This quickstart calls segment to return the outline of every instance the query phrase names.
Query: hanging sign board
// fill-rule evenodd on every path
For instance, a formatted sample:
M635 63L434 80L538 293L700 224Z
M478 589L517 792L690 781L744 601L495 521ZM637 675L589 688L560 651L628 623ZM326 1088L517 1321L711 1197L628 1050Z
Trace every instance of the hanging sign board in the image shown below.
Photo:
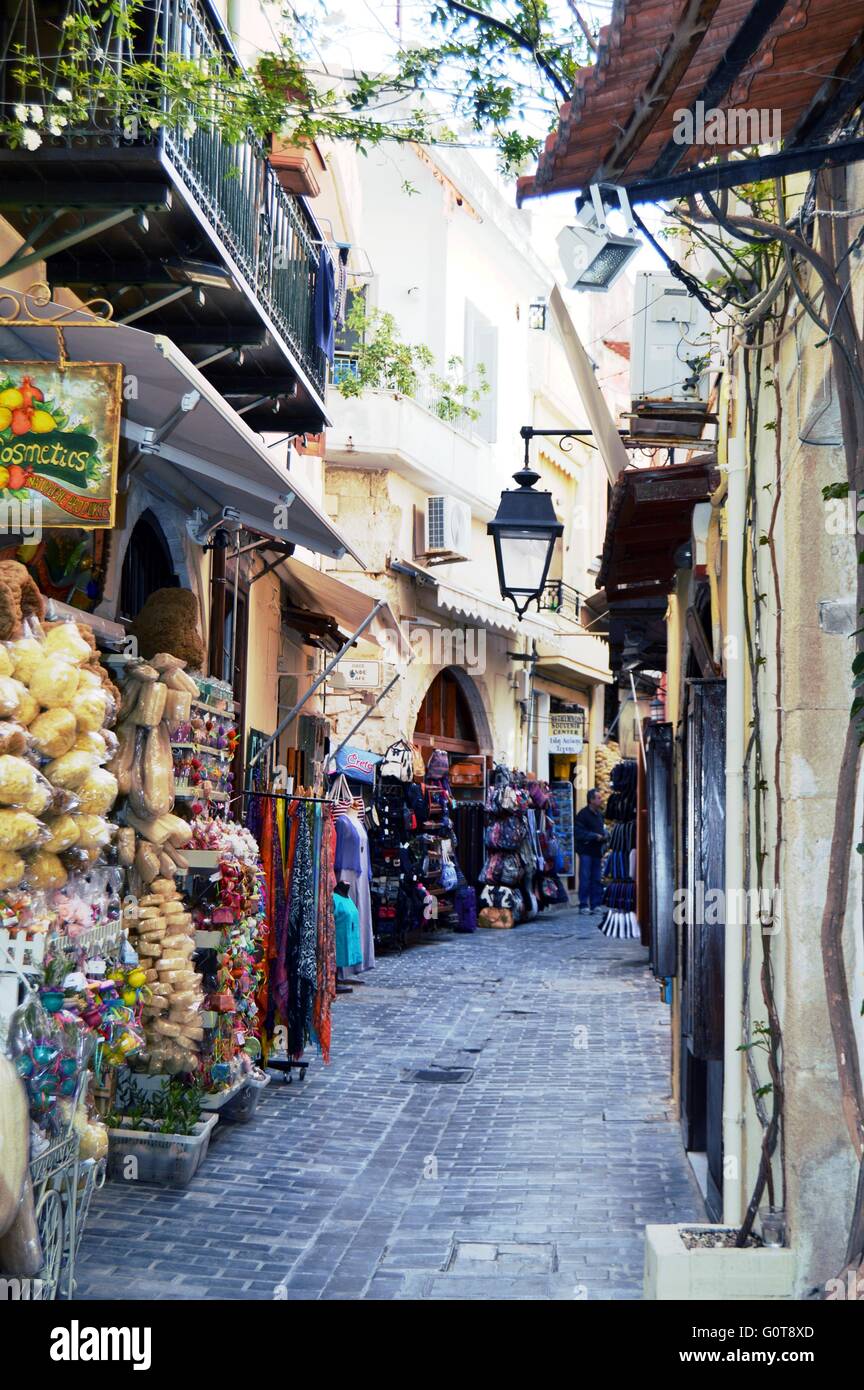
M563 854L564 864L562 872L566 877L575 874L574 834L574 791L572 783L568 781L552 781L549 787L555 802L555 832Z
M122 366L118 363L63 362L12 362L0 362L0 530L14 531L16 519L25 519L28 530L36 522L43 527L112 528L114 515L122 391Z
M549 754L579 754L583 751L584 741L583 737L584 721L580 713L550 713Z

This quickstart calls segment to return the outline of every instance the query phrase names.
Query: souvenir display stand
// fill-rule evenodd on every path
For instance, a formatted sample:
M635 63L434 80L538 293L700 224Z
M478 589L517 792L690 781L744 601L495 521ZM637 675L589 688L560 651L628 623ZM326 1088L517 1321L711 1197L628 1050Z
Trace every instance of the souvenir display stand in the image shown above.
M476 926L476 905L474 893L459 864L457 837L453 819L454 801L447 753L433 748L425 765L417 749L402 739L388 748L378 768L371 812L372 882L376 942L404 949L410 931L444 929L472 932ZM475 767L471 773L482 781L482 767Z
M481 882L479 924L484 927L509 928L534 917L545 908L568 902L567 894L559 878L562 858L555 831L556 803L548 785L500 765L495 767L487 792L485 841L486 857L480 876Z
M27 1279L36 1298L72 1296L76 1251L93 1188L102 1179L108 1137L96 1111L96 1095L107 1074L143 1043L138 966L127 947L122 914L123 871L118 864L111 815L119 788L111 764L119 748L113 730L119 695L99 661L92 633L73 622L48 622L44 601L23 566L5 560L0 567L5 584L0 647L0 1058L5 1127L0 1166L12 1152L29 1153L29 1168L18 1201L0 1232L0 1275Z
M639 939L641 935L636 910L636 885L635 881L637 764L635 759L622 759L611 768L610 780L611 790L604 813L605 818L612 826L608 852L604 860L603 873L605 882L603 902L606 909L599 928L604 935L619 938Z
M303 792L274 791L263 785L244 792L245 823L259 849L265 890L261 940L261 981L256 997L259 1014L262 1067L280 1072L287 1081L297 1069L302 1079L309 1064L305 1049L314 1042L324 1063L330 1061L331 1005L336 995L336 941L333 903L336 838L333 806L328 799Z

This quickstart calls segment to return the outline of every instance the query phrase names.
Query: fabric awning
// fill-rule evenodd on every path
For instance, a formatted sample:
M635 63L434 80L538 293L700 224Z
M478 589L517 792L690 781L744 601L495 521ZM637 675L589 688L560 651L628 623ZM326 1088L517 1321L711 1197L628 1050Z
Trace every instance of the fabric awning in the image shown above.
M277 570L300 599L312 609L326 613L346 632L354 632L374 608L379 599L338 579L335 575L323 572L294 558L285 559ZM410 654L410 648L403 636L398 622L389 605L384 605L362 638L392 650L394 656Z
M491 631L549 638L556 630L555 623L546 621L538 615L534 616L526 615L521 622L512 608L469 591L439 581L436 592L437 605L439 610L460 618L468 619Z
M141 457L135 468L168 484L178 469L185 477L187 505L215 511L231 505L249 529L338 559L350 552L363 567L363 560L307 494L295 475L289 472L183 353L166 337L119 324L109 324L85 310L69 309L53 302L42 306L26 296L3 288L0 313L10 318L9 304L16 301L21 306L17 322L0 330L0 355L5 360L50 360L57 357L57 343L53 323L62 326L69 361L121 362L126 383L121 429L130 446L139 446ZM39 325L21 321L38 316Z
M561 333L566 356L597 446L605 465L609 481L614 485L622 471L628 466L628 456L589 359L560 290L556 284L551 293L549 305Z

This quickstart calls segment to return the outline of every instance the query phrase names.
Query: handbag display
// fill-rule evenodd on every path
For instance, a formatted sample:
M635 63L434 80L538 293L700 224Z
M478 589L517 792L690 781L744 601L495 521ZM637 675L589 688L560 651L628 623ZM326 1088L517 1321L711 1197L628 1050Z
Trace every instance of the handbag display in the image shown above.
M403 783L409 783L413 781L414 771L414 757L412 747L404 740L397 740L386 749L379 767L379 773L382 778L392 778Z

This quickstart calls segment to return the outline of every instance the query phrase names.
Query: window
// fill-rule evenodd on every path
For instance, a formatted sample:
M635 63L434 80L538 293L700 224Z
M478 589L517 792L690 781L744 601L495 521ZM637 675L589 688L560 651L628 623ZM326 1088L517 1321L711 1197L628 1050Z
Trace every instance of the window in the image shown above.
M484 380L489 388L472 407L479 411L479 417L473 424L474 431L487 442L494 443L497 439L497 373L498 329L469 301L465 303L465 341L464 360L467 385L474 389ZM484 368L482 374L477 368Z
M358 372L358 362L360 350L363 345L363 335L347 326L347 321L355 307L359 304L367 313L367 284L347 289L345 322L341 328L337 326L335 337L335 353L332 371L332 382L337 385L348 376L356 376Z

